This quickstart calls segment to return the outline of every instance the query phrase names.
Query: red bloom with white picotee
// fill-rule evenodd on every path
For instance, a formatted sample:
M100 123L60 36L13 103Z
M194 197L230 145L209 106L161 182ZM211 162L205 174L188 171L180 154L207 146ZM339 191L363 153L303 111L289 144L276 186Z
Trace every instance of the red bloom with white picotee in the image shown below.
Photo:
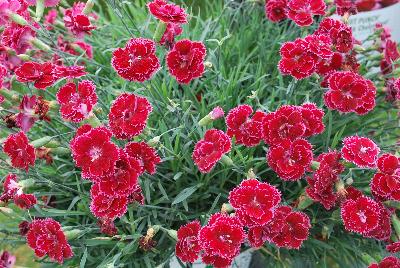
M133 158L139 161L140 166L141 170L140 169L140 174L146 171L146 172L150 174L154 174L156 171L156 167L161 161L161 159L157 153L157 151L146 143L144 142L131 142L127 144L126 145L124 149L124 150L128 156L128 157Z
M360 115L370 112L375 106L376 89L372 81L366 79L354 72L350 71L339 71L331 74L328 79L329 89L324 95L325 104L330 109L345 113L354 112Z
M48 62L42 64L34 62L25 62L19 67L15 71L16 77L19 82L33 82L35 87L38 89L44 89L48 87L53 85L55 81L54 72L54 67L52 63Z
M111 64L118 74L123 78L129 81L143 82L150 79L160 68L160 63L155 53L156 51L156 45L154 41L149 39L141 38L131 38L128 42L124 48L120 48L116 49L113 53Z
M175 4L169 3L165 0L153 0L153 1L147 4L147 6L151 14L157 18L165 23L177 23L182 24L187 23L187 15L184 9Z
M396 241L398 242L389 243L391 244L386 245L386 250L391 253L396 253L400 251L400 241Z
M206 48L202 42L198 42L185 39L176 42L173 48L167 53L166 61L170 74L176 78L179 83L187 84L194 79L202 76L205 70L204 61L206 54Z
M100 219L105 219L112 220L121 217L126 213L128 204L128 197L124 195L117 195L111 196L106 194L101 191L98 183L94 183L90 191L91 199L90 209L94 216Z
M92 127L85 125L80 128L85 129L86 132L82 133L78 132L70 144L72 155L76 165L82 169L82 176L86 178L93 178L105 175L113 169L115 164L118 159L118 150L116 145L111 142L111 132L105 127L90 128Z
M400 268L400 259L394 256L387 256L379 263L374 263L368 266L368 268Z
M275 209L281 201L281 193L277 188L267 183L263 183L255 179L243 180L240 185L234 188L229 194L229 202L235 210L237 216L243 225L250 227L253 226L261 226L266 224L273 219Z
M302 27L309 26L314 22L313 17L315 15L325 15L326 3L322 0L289 0L287 7L287 16L294 21L297 25Z
M305 213L301 212L293 211L292 207L286 206L281 206L276 209L274 217L272 221L265 226L264 226L262 234L269 242L274 243L278 247L284 247L290 249L299 249L304 241L307 240L311 226L309 217Z
M152 110L152 106L146 98L135 95L136 94L123 93L113 102L111 106L109 116L108 114L109 120L110 128L114 136L119 139L130 139L138 135L143 131L146 126L147 121L150 114Z
M283 20L287 18L286 12L287 2L286 0L268 0L270 1L266 1L265 8L265 12L268 19L274 22L278 22Z
M27 171L29 170L29 166L34 166L36 157L35 156L35 150L33 146L29 142L27 137L23 131L17 133L9 135L5 141L3 146L3 150L11 159L11 163L14 168L24 169Z
M3 183L3 192L1 196L0 197L0 201L4 202L8 202L11 198L13 200L14 204L21 208L22 209L28 209L30 208L37 203L37 201L36 197L32 194L27 194L23 192L23 185L18 184L18 177L14 174L8 174L5 179Z
M118 159L115 164L114 170L103 176L96 178L96 184L98 184L98 187L101 192L108 196L128 196L132 194L136 186L138 181L138 177L141 171L141 168L139 160L130 157L121 149L119 149L119 155Z
M258 145L262 139L263 121L266 114L261 111L256 111L252 117L253 109L248 105L240 105L229 112L226 117L227 130L227 134L231 137L235 137L237 144L242 144L248 147L252 147Z
M304 38L304 41L308 44L307 49L307 51L313 54L317 57L321 59L329 59L333 56L332 45L332 41L330 37L328 35L324 34L312 34Z
M94 16L92 15L87 15L83 13L83 10L85 6L85 3L79 2L75 2L73 6L74 7L69 8L64 11L64 19L63 17L65 27L68 29L75 35L79 38L81 38L86 34L90 35L92 30L96 29L96 27L95 26L91 24L91 17L94 18Z
M35 30L29 25L25 25L25 26L14 23L11 23L6 26L1 34L1 44L6 47L12 48L17 54L22 54L27 52L27 50L31 49L32 45L31 41L35 38L36 34Z
M319 155L317 160L320 164L318 170L314 172L312 177L306 178L309 185L306 189L307 195L316 202L320 202L327 210L331 209L336 203L339 193L334 193L334 186L338 179L338 175L344 171L344 165L339 162L341 158L341 154L335 151L330 152Z
M223 155L230 151L231 147L231 140L229 136L222 131L216 129L212 129L205 132L204 138L196 143L192 156L194 162L202 173L207 173L211 171L219 160L221 159Z
M77 85L71 82L66 84L60 88L56 96L57 100L60 105L60 112L63 119L68 120L74 122L79 122L87 118L91 112L93 108L97 103L96 86L92 81L87 80L83 80Z
M350 136L352 137L347 137L343 140L343 144L342 153L343 157L346 161L351 162L360 167L367 167L372 168L376 167L378 156L380 150L378 146L371 140L369 138L356 136Z
M27 242L29 246L35 251L36 256L41 257L45 256L47 254L51 260L56 261L61 264L65 261L64 260L72 257L73 253L71 248L64 233L63 233L61 225L56 221L50 218L44 219L37 219L32 221L29 226L29 230L26 236Z
M285 75L290 75L299 80L311 76L315 71L318 59L315 55L309 52L307 48L308 44L305 40L297 38L294 42L287 42L282 45L280 49L281 60L279 62L278 67L281 73Z
M354 40L352 30L349 26L338 20L331 18L324 18L320 24L314 35L327 35L331 40L334 47L337 52L346 53L353 49Z
M377 202L379 207L379 222L376 228L373 229L364 233L363 232L363 236L369 238L373 238L377 240L385 241L389 239L391 235L392 231L391 224L391 219L392 211L384 206L382 202Z
M377 199L382 200L395 200L400 201L400 160L395 155L389 154L384 154L378 158L377 163L378 168L379 172L375 174L371 182L371 190L373 194Z
M234 257L236 257L240 252L240 246L244 241L246 235L240 222L236 217L232 217L226 214L218 213L211 216L206 226L205 226L200 230L198 238L201 246L204 250L202 254L202 259L205 264L212 264L215 266L216 262L227 261L229 266Z
M382 155L378 158L377 163L378 168L382 173L390 175L400 173L400 159L394 155L392 154L387 153Z
M83 76L87 74L87 73L84 66L72 66L56 65L58 66L54 66L54 77L57 79L67 78L68 79L78 78Z
M178 241L177 241L175 249L175 254L181 261L193 263L198 259L201 249L200 242L198 238L199 233L201 228L200 222L196 220L180 227L177 232Z
M274 170L283 180L287 180L292 181L299 180L304 174L309 167L312 161L313 157L312 147L310 143L303 139L298 139L293 142L287 139L285 139L280 143L272 146L269 150L267 157L267 161L272 170Z
M306 137L322 133L325 127L323 121L324 111L312 103L306 103L301 106L284 105L272 113L267 114L264 118L263 135L266 143L271 145L279 143L285 139L293 141L299 138Z
M378 227L380 219L380 208L379 203L370 198L365 196L362 196L354 200L352 199L348 199L341 204L341 216L346 230L362 234L366 233L373 230Z

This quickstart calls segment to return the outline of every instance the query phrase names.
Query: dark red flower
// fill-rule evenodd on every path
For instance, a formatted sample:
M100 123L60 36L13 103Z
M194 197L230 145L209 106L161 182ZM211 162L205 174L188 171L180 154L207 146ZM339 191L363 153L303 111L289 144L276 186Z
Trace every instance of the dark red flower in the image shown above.
M111 130L116 138L121 139L130 139L140 134L144 129L146 125L149 115L152 110L152 106L146 98L135 95L136 94L122 93L112 104L108 117Z
M220 213L218 213L211 216L206 226L201 229L198 238L200 244L204 251L202 255L202 259L205 264L211 264L215 265L217 261L219 262L221 258L226 261L232 259L240 253L240 247L245 238L245 233L239 219Z
M385 99L390 102L393 102L397 100L400 100L400 78L396 80L395 78L388 78L390 79L386 79L385 83L386 91L386 97Z
M297 39L293 42L287 42L282 45L280 49L281 60L279 62L278 67L281 73L285 75L291 75L298 80L303 79L312 75L315 71L318 58L313 54L308 52L308 44L305 40L301 39Z
M127 212L128 198L125 196L117 196L119 195L110 196L103 193L100 189L98 183L93 183L90 193L91 195L91 200L90 209L94 216L100 219L115 220L113 219L121 217Z
M341 16L343 16L347 13L351 15L353 15L357 13L357 10L356 1L352 0L334 0L334 2L336 6L336 13Z
M293 211L291 207L287 206L281 206L276 209L274 217L272 221L265 226L263 232L260 233L264 236L260 239L262 240L265 238L270 242L275 244L278 247L284 247L290 249L299 249L304 241L308 238L309 232L310 227L311 229L310 219L305 213ZM254 237L252 240L254 241Z
M243 225L250 227L253 226L261 226L273 219L275 207L281 202L281 193L277 188L267 183L262 183L255 179L243 180L240 185L234 188L229 194L229 202L235 210L236 215Z
M60 112L63 119L72 121L73 122L79 122L84 119L88 118L93 108L97 104L96 85L91 81L87 80L83 80L77 85L74 83L68 83L61 87L57 93L57 100L60 105Z
M376 4L377 4L377 0L358 0L354 2L356 2L357 10L360 12L370 11L375 8Z
M272 146L269 151L267 155L267 161L272 170L273 170L284 180L289 180L294 181L300 179L304 174L310 165L313 158L312 148L311 144L307 141L303 139L298 139L292 142L286 138L280 143Z
M150 174L154 174L156 171L156 166L161 162L161 158L158 155L156 150L148 145L147 143L143 142L130 142L125 146L124 150L128 156L129 157L133 158L139 161L141 169L140 173L147 172Z
M400 259L394 256L387 256L389 257L385 257L379 264L374 263L368 266L368 268L400 268Z
M324 96L325 103L330 109L337 110L344 113L354 112L360 115L366 114L375 107L375 101L376 89L374 85L371 81L364 78L360 75L351 71L344 71L331 74L328 81L329 85L329 89Z
M382 203L378 202L379 208L379 222L376 228L373 229L364 233L363 234L364 237L371 238L378 240L386 241L390 238L392 230L391 229L391 211L385 207Z
M329 78L329 74L335 71L339 70L343 67L345 59L341 53L335 52L330 59L324 60L320 60L317 65L316 72L320 75L325 76L324 81L320 84L324 87L328 87L327 80Z
M180 227L177 232L178 240L176 244L175 251L176 256L183 262L188 262L192 263L196 261L202 248L201 249L199 238L198 240L198 235L200 231L201 226L199 221L194 221Z
M149 8L150 13L158 19L166 23L178 23L180 24L187 23L187 15L184 9L183 9L177 5L171 3L171 4L167 3L167 1L163 0L153 0L153 1L147 4L148 10Z
M26 237L28 245L34 250L37 257L42 257L47 254L49 258L62 264L64 260L72 257L73 253L60 224L56 221L50 218L44 219L37 219L31 222L28 233Z
M37 120L43 120L50 121L50 118L46 115L50 108L49 106L49 102L43 99L43 97L38 97L34 95L30 97L26 95L24 95L21 102L19 107L20 111L16 118L16 122L23 132L27 133Z
M115 164L114 170L113 170L104 176L96 178L96 182L100 191L104 194L111 197L116 196L128 196L132 194L136 188L138 180L139 173L141 172L141 168L139 160L129 157L121 148L119 151L119 157Z
M54 67L52 63L44 63L42 64L34 62L25 62L19 67L15 71L16 77L19 82L34 82L34 86L38 89L44 89L48 87L53 85L55 81L54 72Z
M309 35L303 40L308 44L307 49L308 51L316 56L321 59L329 59L333 56L333 52L331 48L332 44L332 40L331 40L330 36L329 36L325 34L312 34L314 35Z
M356 136L352 136L350 137L346 137L343 141L344 147L343 145L342 152L343 158L347 161L355 164L360 167L367 167L374 168L376 165L378 157L380 150L378 146L371 140L369 138Z
M395 200L400 201L400 174L398 175L390 175L382 173L376 173L371 181L371 191L376 198L380 200Z
M37 201L36 197L32 194L25 194L23 191L23 185L18 184L18 179L16 175L12 174L8 174L3 184L3 193L0 197L0 201L7 202L11 199L13 199L15 205L16 205L22 209L28 209L30 208L37 203Z
M82 176L86 178L92 178L106 175L109 171L113 169L115 164L118 159L118 150L116 145L111 142L111 132L104 127L97 127L95 128L91 128L86 132L82 134L77 133L73 140L71 141L70 146L75 164L82 169Z
M125 47L116 49L113 53L112 59L111 63L113 67L120 76L125 79L131 81L143 82L149 79L157 72L160 67L160 63L159 60L155 54L156 48L155 42L149 39L139 38L134 38L129 40Z
M241 105L229 111L226 117L227 130L227 134L231 137L235 136L237 144L242 144L246 146L251 147L258 145L262 139L263 120L266 115L264 112L260 111L255 112L253 116L250 118L254 110L248 105Z
M192 156L194 162L202 173L207 173L211 171L219 160L221 159L223 155L230 151L231 147L231 141L228 135L223 132L223 131L215 129L211 129L206 131L203 139L197 142L194 149Z
M26 236L27 232L28 234L29 228L29 224L31 224L27 221L21 221L18 226L20 235L22 236Z
M319 202L328 210L332 208L336 203L338 196L333 190L336 183L338 179L338 175L344 171L344 165L340 163L341 154L335 151L333 151L328 153L324 153L319 156L317 160L320 164L318 170L314 173L312 177L307 178L308 185L310 186L306 188L306 192L310 198L317 202Z
M35 151L33 146L29 142L27 137L23 131L14 134L10 134L7 138L4 143L3 150L11 159L11 163L13 167L18 168L24 169L27 171L29 170L29 166L34 166L35 162Z
M184 39L176 42L172 50L169 51L167 55L166 60L169 71L176 79L180 83L187 84L194 79L202 76L205 69L204 65L204 61L206 54L206 49L203 43Z
M128 197L128 201L129 205L131 203L137 202L141 205L144 205L145 201L145 199L143 195L142 190L139 184L136 184L133 191Z
M322 0L289 0L287 7L287 16L291 19L298 25L302 27L306 26L310 26L313 22L313 15L325 15L326 3Z
M363 234L373 230L378 227L380 214L380 208L379 203L370 198L365 196L362 196L355 200L348 199L342 203L341 208L341 216L346 230Z
M96 29L96 27L92 25L90 20L90 16L86 15L82 12L85 6L85 4L81 2L75 2L72 8L66 9L64 12L64 19L63 17L65 27L69 29L73 34L79 37L81 37L85 34L91 35L91 30Z
M205 264L212 265L212 267L219 268L223 268L230 267L232 263L233 259L229 258L226 258L206 252L202 252L204 253L201 255L202 262Z
M278 22L287 18L286 11L287 4L287 0L267 0L265 6L265 12L268 19L274 22Z
M400 241L399 241L397 242L396 242L389 244L386 246L386 250L391 253L396 253L400 251Z
M313 35L327 35L331 40L334 47L338 52L345 53L349 52L353 47L354 40L351 28L339 20L334 19L330 18L325 18L320 24L317 30Z
M118 232L117 228L115 226L114 221L113 221L109 219L100 219L97 223L100 229L100 232L109 236L113 236L117 234Z
M274 112L266 115L264 118L263 135L266 143L271 145L279 143L285 139L289 139L292 141L302 137L310 137L310 136L322 133L324 129L323 118L324 114L323 110L318 108L314 103L306 103L301 106L286 105L282 106Z
M175 43L175 37L181 35L183 31L182 27L180 24L174 23L168 23L165 31L160 41L159 40L160 45L164 45L165 46L169 49L171 49Z
M400 159L394 155L392 154L387 153L382 155L378 158L377 163L378 169L383 173L391 175L400 172Z

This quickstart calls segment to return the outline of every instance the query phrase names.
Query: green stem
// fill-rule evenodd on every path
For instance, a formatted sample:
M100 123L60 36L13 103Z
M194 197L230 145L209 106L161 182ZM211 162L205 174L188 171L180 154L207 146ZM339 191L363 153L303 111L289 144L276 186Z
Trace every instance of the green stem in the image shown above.
M44 0L36 0L36 12L35 14L37 22L38 20L39 22L42 17L44 12L45 5L44 2Z
M153 37L154 41L158 43L161 39L165 31L167 26L165 22L159 21L159 22L156 29Z

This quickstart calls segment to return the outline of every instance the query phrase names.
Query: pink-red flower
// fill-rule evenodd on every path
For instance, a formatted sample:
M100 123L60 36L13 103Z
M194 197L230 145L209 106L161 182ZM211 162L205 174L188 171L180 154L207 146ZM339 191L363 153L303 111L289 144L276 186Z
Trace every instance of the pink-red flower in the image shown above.
M149 10L151 14L157 18L165 23L178 23L180 24L187 23L187 15L184 9L183 9L177 5L170 3L169 3L165 0L153 0L153 1L147 4Z
M228 135L223 132L223 131L215 129L211 129L206 131L203 139L197 142L194 149L192 156L194 162L202 173L207 173L211 171L219 160L221 159L223 155L230 151L231 147L231 141Z
M15 71L16 77L19 82L33 82L35 87L38 89L44 89L54 84L55 80L53 70L54 72L54 67L52 63L47 62L42 64L34 62L25 62L19 67Z
M278 22L287 18L286 12L287 2L286 0L267 0L265 6L265 12L268 19L274 22Z
M26 237L28 245L34 250L37 257L42 257L47 254L51 260L57 261L58 263L62 264L64 260L72 257L73 253L71 248L64 233L63 233L61 225L56 221L50 218L44 219L36 219L30 223L29 230Z
M38 97L34 95L30 97L26 95L23 97L19 107L20 111L16 118L16 122L23 132L27 133L37 120L42 120L51 121L47 114L50 108L49 107L49 102L43 99L43 97Z
M300 179L304 174L309 167L313 159L313 155L312 148L311 144L307 141L303 139L298 139L293 142L287 139L285 139L280 143L272 146L269 151L267 155L267 161L272 170L273 170L284 180L294 181Z
M398 241L387 245L386 248L387 251L391 253L396 253L400 251L400 241Z
M375 197L382 200L386 200L391 199L395 200L400 201L400 161L395 155L389 154L384 154L378 158L377 163L378 168L380 172L376 173L373 178L371 182L371 190Z
M87 73L84 66L68 66L60 65L54 67L54 75L55 79L59 79L66 78L70 79L74 78L78 78L87 74Z
M112 59L111 63L113 67L121 77L127 80L132 81L143 82L150 79L158 70L160 68L160 64L159 60L155 54L156 48L155 42L149 39L141 38L134 38L129 40L125 47L116 49L113 53Z
M334 2L336 6L336 13L341 16L343 16L347 13L349 14L353 14L353 15L357 13L357 10L356 1L350 0L335 0Z
M252 117L250 117L253 113L253 109L248 105L240 105L230 111L226 117L227 130L227 134L231 137L235 137L237 144L242 144L249 147L255 146L259 144L263 136L262 132L263 128L263 121L266 115L263 111L256 111Z
M299 80L311 76L315 71L317 63L318 58L313 54L308 51L308 44L305 40L297 38L294 42L287 42L283 44L280 50L281 59L279 62L278 67L281 73L285 75L290 75Z
M274 217L268 224L263 227L254 227L249 229L249 238L250 244L254 247L260 247L266 241L273 243L278 247L284 247L290 249L299 249L303 243L308 237L311 226L309 217L305 213L293 211L291 207L287 206L281 206L276 209Z
M161 162L161 158L158 156L157 151L146 143L144 142L130 142L125 146L124 150L128 156L128 157L133 158L139 161L140 166L141 170L140 169L140 174L146 171L146 172L150 174L154 174L156 171L156 166Z
M348 199L342 203L341 208L341 216L346 230L362 234L369 232L377 228L379 224L380 219L380 208L379 203L370 198L365 196L362 196L355 200Z
M229 202L235 210L236 215L243 225L250 227L253 226L261 226L266 224L273 219L275 209L281 200L281 193L277 188L267 183L262 183L255 179L243 180L240 185L234 188L229 194Z
M126 213L128 204L128 197L124 195L117 195L111 196L106 194L101 191L98 183L93 183L90 193L91 195L91 200L90 209L94 216L100 219L104 219L113 220L117 218L121 217Z
M364 233L363 234L364 237L371 238L378 240L386 241L390 238L392 230L391 225L391 214L393 213L380 202L377 202L379 207L379 222L376 228L375 228Z
M366 114L375 107L375 101L376 89L372 81L366 79L354 72L350 71L342 71L340 72L335 72L329 76L328 82L329 86L329 90L325 93L324 97L325 103L328 108L344 113L354 112L360 115Z
M301 106L284 105L272 113L267 114L264 119L263 134L265 142L271 145L279 143L285 139L293 141L299 138L303 138L322 133L325 127L323 121L324 111L312 103L306 103Z
M313 54L317 57L324 60L329 59L333 56L332 45L332 41L330 37L328 35L324 34L312 34L304 38L304 41L308 44L307 48L308 52L312 53Z
M168 23L165 31L161 39L160 40L160 45L164 45L165 46L169 49L171 49L175 43L175 37L181 35L183 31L182 27L180 24L174 23Z
M336 203L338 196L338 194L334 192L334 186L338 179L338 175L344 171L344 165L340 162L341 154L335 151L331 152L320 154L317 160L320 164L318 170L314 173L312 177L307 178L308 185L310 186L306 188L306 192L310 198L317 202L319 202L328 210L332 208Z
M32 194L25 194L23 191L23 185L18 184L18 177L14 174L8 174L5 179L3 185L3 193L0 197L0 201L7 202L11 199L13 199L14 203L19 207L23 209L28 209L30 208L37 203L37 201L36 197Z
M104 176L96 178L96 182L100 191L104 194L111 197L116 196L128 196L132 194L136 188L138 177L141 171L141 168L139 160L130 157L121 149L119 149L119 157L115 164L114 170L108 173Z
M85 4L81 2L75 2L72 8L66 9L64 12L64 19L63 17L65 27L70 30L73 34L79 37L83 37L84 34L88 34L90 35L92 30L97 28L96 27L92 25L90 20L92 16L84 14L83 15L83 10L85 6Z
M379 263L374 263L368 266L368 268L400 268L400 259L394 256L387 256Z
M187 84L194 79L202 76L205 69L204 65L204 61L206 54L206 49L203 43L184 39L176 42L172 50L169 51L166 58L166 62L170 73L174 76L179 83Z
M9 15L12 13L18 13L18 12L23 10L24 9L22 4L17 0L1 0L0 3L0 25L5 25L9 23Z
M198 235L200 231L201 227L200 222L196 220L180 227L177 232L178 240L176 244L175 251L176 256L183 262L188 262L192 263L196 261L202 248L201 249L199 238L198 240Z
M320 24L317 30L313 35L327 35L331 40L334 47L338 52L345 53L349 52L353 47L354 40L352 30L349 26L338 20L331 18L325 18Z
M93 178L106 175L109 171L113 169L115 164L118 159L118 150L116 145L110 141L112 134L108 129L104 127L91 128L84 125L85 126L80 127L87 131L81 134L79 130L70 144L73 158L77 167L82 168L82 176L86 178Z
M88 80L83 80L77 85L74 83L68 83L61 87L56 95L58 103L60 104L60 112L63 119L72 121L73 122L79 122L88 117L97 102L96 87L94 83Z
M220 262L227 262L226 266L230 264L233 258L240 253L240 247L245 238L245 233L239 219L220 213L218 213L211 216L206 226L201 229L198 238L201 246L204 250L202 255L202 259L205 264L211 264L217 267L222 267L217 264Z
M0 267L3 268L13 268L16 261L16 257L12 255L7 251L3 251L3 252L0 256Z
M3 150L11 159L11 163L14 168L24 169L27 171L29 170L29 166L34 166L36 157L35 156L35 150L33 146L29 142L27 137L23 131L17 133L9 135L5 141L3 146Z
M343 158L347 161L355 164L360 167L364 167L375 168L376 164L380 150L378 146L371 140L369 138L356 136L352 136L350 137L346 137L343 141L344 147L343 145L342 152Z
M31 42L36 35L36 32L32 28L32 26L28 25L23 26L15 23L10 23L3 31L1 35L1 44L6 47L12 48L17 54L21 54L26 53L27 50L32 48Z
M130 139L140 134L144 129L146 125L149 115L152 110L152 106L146 98L135 95L136 94L123 93L114 101L110 109L109 118L109 122L111 130L116 138L121 139Z
M298 25L302 27L306 26L310 26L313 22L313 15L325 15L326 3L322 0L289 0L287 7L287 16L291 19Z

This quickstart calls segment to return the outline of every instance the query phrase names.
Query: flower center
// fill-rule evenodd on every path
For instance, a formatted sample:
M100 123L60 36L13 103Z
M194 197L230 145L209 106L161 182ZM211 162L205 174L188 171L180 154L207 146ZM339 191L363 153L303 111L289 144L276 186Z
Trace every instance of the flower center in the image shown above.
M365 216L364 212L360 211L358 212L357 213L358 217L359 215L360 220L362 223L366 223L367 219L366 214Z
M97 147L95 147L91 149L89 153L92 162L96 160L101 157L102 150L99 148Z

